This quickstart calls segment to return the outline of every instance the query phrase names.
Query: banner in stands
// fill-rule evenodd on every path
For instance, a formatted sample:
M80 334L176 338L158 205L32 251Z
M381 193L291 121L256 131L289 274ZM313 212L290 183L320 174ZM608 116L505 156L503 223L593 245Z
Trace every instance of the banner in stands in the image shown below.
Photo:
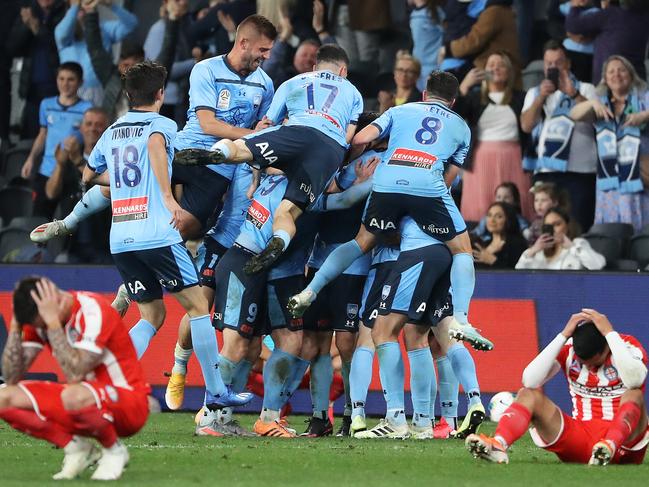
M501 391L516 391L521 385L521 375L524 368L537 353L562 330L569 316L584 307L594 308L607 315L617 330L636 336L646 348L649 344L649 328L644 320L649 319L649 300L646 295L649 284L649 274L626 274L571 272L477 272L475 296L470 310L470 321L495 343L494 352L473 352L481 388L486 396ZM103 293L111 300L120 282L117 271L110 267L1 265L0 270L0 312L8 325L11 314L11 290L15 282L24 275L36 273L48 276L64 289L80 289ZM171 370L178 325L184 310L167 294L165 301L167 312L166 323L153 340L142 361L147 380L154 386L165 386L167 380L164 373ZM544 387L548 395L566 411L571 407L564 378L555 378ZM61 379L60 370L51 356L45 352L34 364L32 372L56 372ZM201 386L200 367L193 357L189 364L188 385ZM380 399L380 383L378 377L378 366L375 359L372 388L376 400ZM131 326L140 318L136 306L132 306L125 318L125 323ZM190 396L200 403L199 389ZM377 402L377 411L381 410L382 399ZM408 374L406 359L406 379Z

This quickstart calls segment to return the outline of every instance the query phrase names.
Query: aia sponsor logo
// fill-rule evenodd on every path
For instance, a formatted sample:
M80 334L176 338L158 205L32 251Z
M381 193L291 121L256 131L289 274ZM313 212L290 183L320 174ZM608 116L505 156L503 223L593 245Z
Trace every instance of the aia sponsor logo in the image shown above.
M260 230L268 220L270 216L270 211L262 205L257 201L253 200L247 211L246 219L254 225Z

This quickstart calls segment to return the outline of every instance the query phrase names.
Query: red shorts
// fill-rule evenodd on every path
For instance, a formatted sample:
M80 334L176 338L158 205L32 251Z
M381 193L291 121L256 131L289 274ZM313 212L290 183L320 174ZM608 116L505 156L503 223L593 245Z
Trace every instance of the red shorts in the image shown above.
M93 381L79 383L90 391L98 408L108 420L112 421L119 437L126 437L137 433L145 424L149 414L148 401L146 391L134 391ZM33 405L35 411L41 419L54 421L68 428L72 428L72 422L68 411L64 408L61 396L63 390L69 385L43 381L20 381L18 386L29 398Z
M588 463L591 456L593 445L603 438L611 424L611 421L594 419L588 421L576 420L562 411L562 426L558 436L554 441L547 443L542 439L534 428L530 429L531 436L536 445L548 451L555 453L562 462L573 463ZM624 464L642 464L649 441L649 429L645 435L638 439L634 439L633 445L625 445L617 451L611 463Z

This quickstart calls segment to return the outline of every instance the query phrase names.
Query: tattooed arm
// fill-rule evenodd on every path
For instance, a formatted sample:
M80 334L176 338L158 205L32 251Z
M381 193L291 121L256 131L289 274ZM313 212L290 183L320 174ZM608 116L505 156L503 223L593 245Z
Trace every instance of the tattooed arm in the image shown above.
M60 366L66 378L68 383L77 383L84 380L85 376L95 368L101 361L102 355L100 354L78 349L71 346L67 340L65 333L62 327L48 327L47 335L53 354Z
M5 383L9 385L15 384L19 382L42 348L35 346L23 346L22 341L22 329L13 316L10 329L2 357L2 373Z

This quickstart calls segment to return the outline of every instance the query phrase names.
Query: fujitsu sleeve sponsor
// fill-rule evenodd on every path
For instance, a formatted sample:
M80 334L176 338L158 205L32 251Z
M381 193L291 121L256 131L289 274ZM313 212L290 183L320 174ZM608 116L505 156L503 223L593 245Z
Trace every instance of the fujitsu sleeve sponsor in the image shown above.
M270 211L261 204L257 200L253 200L253 201L249 207L246 216L246 220L250 222L254 225L260 230L268 220L270 216Z
M430 170L437 161L437 157L426 152L403 148L397 148L390 157L388 163L390 165L397 165L415 168L419 169Z
M145 220L148 216L148 196L139 197L117 200L113 200L112 205L112 222L117 223L136 220Z

